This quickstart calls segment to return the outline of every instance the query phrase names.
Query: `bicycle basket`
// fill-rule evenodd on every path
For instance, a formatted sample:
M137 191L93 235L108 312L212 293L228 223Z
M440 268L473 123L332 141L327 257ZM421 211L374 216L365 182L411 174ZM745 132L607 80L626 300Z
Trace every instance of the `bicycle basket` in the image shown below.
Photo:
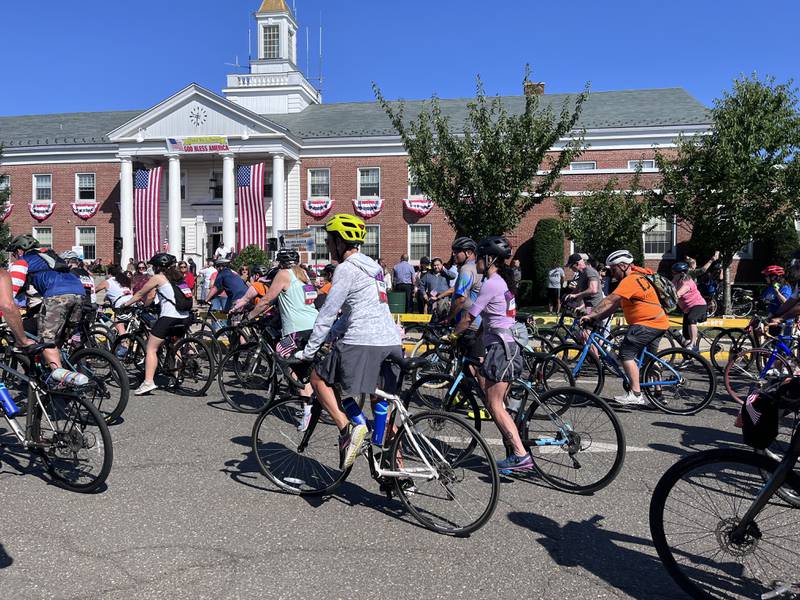
M800 378L792 377L761 390L756 390L749 396L740 411L739 419L742 428L743 440L747 445L757 449L765 449L774 441L778 434L780 415L782 411L795 411L800 410Z

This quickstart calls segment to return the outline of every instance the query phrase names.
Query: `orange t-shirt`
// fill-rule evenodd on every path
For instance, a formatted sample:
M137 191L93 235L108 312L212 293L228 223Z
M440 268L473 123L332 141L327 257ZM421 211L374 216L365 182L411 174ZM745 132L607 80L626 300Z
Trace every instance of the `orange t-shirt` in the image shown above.
M644 277L643 273L649 274L648 270L636 270L623 279L612 293L622 298L622 308L626 322L630 325L641 325L652 328L665 330L669 328L669 319L661 305L656 291L652 284Z
M322 294L328 294L332 286L332 282L327 282L319 289L319 293Z
M256 289L258 295L253 301L256 305L262 297L266 295L268 288L264 283L257 281L250 284Z

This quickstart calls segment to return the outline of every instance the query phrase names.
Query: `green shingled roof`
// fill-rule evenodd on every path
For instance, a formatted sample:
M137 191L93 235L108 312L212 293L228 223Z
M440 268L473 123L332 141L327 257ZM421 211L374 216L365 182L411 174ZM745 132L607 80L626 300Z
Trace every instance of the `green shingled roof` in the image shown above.
M709 113L705 107L681 88L599 92L591 93L583 111L579 126L589 129L660 126L701 125L710 123ZM107 133L137 116L144 111L114 111L110 112L53 114L10 117L0 117L0 143L8 147L77 144L108 143ZM302 138L351 137L391 135L395 133L383 110L374 102L311 105L300 113L264 116ZM441 99L440 103L443 113L450 117L454 127L463 127L468 99ZM524 96L506 96L501 98L510 113L520 113L524 108ZM557 112L568 94L546 94L541 97L541 106L552 106ZM406 116L412 119L428 101L406 101Z

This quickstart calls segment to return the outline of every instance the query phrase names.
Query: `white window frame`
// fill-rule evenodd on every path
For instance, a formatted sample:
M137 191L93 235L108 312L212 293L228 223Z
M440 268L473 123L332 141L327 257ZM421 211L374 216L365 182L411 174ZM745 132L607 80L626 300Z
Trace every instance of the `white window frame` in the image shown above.
M381 167L358 167L357 170L357 179L356 183L357 195L357 199L374 199L381 198L382 178ZM375 196L361 196L361 174L362 170L378 170L378 194Z
M279 24L273 24L267 24L262 27L262 55L265 60L276 60L281 58L281 28ZM277 30L277 43L275 56L268 56L267 49L268 31L273 29Z
M321 264L320 261L324 261L330 263L331 260L330 253L327 253L327 258L318 258L313 255L318 254L322 255L326 253L322 252L316 253L316 245L317 247L316 236L317 232L321 231L325 231L324 225L312 225L308 228L310 228L314 234L315 246L315 251L311 255L311 259L313 262L313 264Z
M208 192L209 200L212 202L222 201L224 194L224 189L222 181L223 181L224 175L223 171L212 168L209 171L209 175L208 177L209 183L213 177L214 179L214 172L218 173L220 177L219 181L220 181L219 187L223 188L222 195L218 199L215 195L215 191L209 188Z
M381 245L382 241L381 236L381 225L377 224L367 224L366 227L369 232L370 228L377 229L377 235L378 241L377 248L376 259L381 257ZM362 250L363 252L363 247Z
M411 167L408 165L408 173L407 177L408 181L408 187L407 191L408 193L407 197L410 199L426 199L427 197L426 195L421 193L419 194L412 194L412 190L411 190L414 179L412 175Z
M95 260L97 257L97 227L95 226L79 225L75 227L75 246L83 246L80 241L80 229L92 229L94 232L94 239L95 257L88 257L84 250L84 259L89 260Z
M43 244L44 247L53 248L54 244L53 234L54 228L51 226L41 226L33 225L32 228L32 236L41 242L40 236L37 230L49 230L51 243L50 245Z
M663 220L667 223L671 222L672 225L671 230L672 234L671 238L671 250L666 253L650 253L644 252L644 257L646 259L674 259L676 256L677 234L677 225L676 218L668 219L664 219L659 217L655 217L661 220ZM644 251L646 247L646 232L642 230L642 247Z
M412 224L409 224L407 230L407 253L410 258L409 262L415 265L419 265L419 259L415 259L411 258L411 236L412 228L416 227L428 229L428 252L422 256L426 256L431 259L432 247L432 225L424 223L416 223Z
M738 252L734 255L734 259L739 260L752 260L754 247L753 241L751 241L745 245L742 251Z
M655 159L639 159L635 160L628 160L628 170L636 170L639 165L646 162L650 163L654 166L648 167L642 165L642 170L645 171L657 170Z
M318 168L307 168L307 198L331 198L331 168L320 167ZM320 196L316 196L312 195L312 171L327 171L328 175L328 195Z
M53 199L53 177L51 173L33 173L32 176L32 202L37 202L37 182L36 178L46 176L50 177L50 201L54 200Z
M591 171L597 169L597 161L574 161L570 163L569 168L570 171ZM576 165L582 165L580 166L576 168Z
M7 191L11 186L11 175L7 174L2 174L0 177L0 193Z
M75 203L88 202L97 202L97 178L96 173L88 172L81 172L79 173L75 173ZM94 179L94 197L90 199L80 199L80 186L79 184L80 176L85 176L90 174Z

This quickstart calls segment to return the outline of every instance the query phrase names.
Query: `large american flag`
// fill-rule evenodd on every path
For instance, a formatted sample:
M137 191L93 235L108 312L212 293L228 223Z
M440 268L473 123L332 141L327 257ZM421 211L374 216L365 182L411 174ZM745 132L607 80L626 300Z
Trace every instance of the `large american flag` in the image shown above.
M159 252L161 247L160 232L160 194L162 167L156 167L152 169L137 169L134 174L134 214L136 245L136 261L147 261L155 254Z
M264 172L265 166L263 162L253 165L239 166L237 172L237 192L239 208L238 213L239 222L238 235L238 247L240 251L249 245L255 244L266 250L266 219L264 201Z

